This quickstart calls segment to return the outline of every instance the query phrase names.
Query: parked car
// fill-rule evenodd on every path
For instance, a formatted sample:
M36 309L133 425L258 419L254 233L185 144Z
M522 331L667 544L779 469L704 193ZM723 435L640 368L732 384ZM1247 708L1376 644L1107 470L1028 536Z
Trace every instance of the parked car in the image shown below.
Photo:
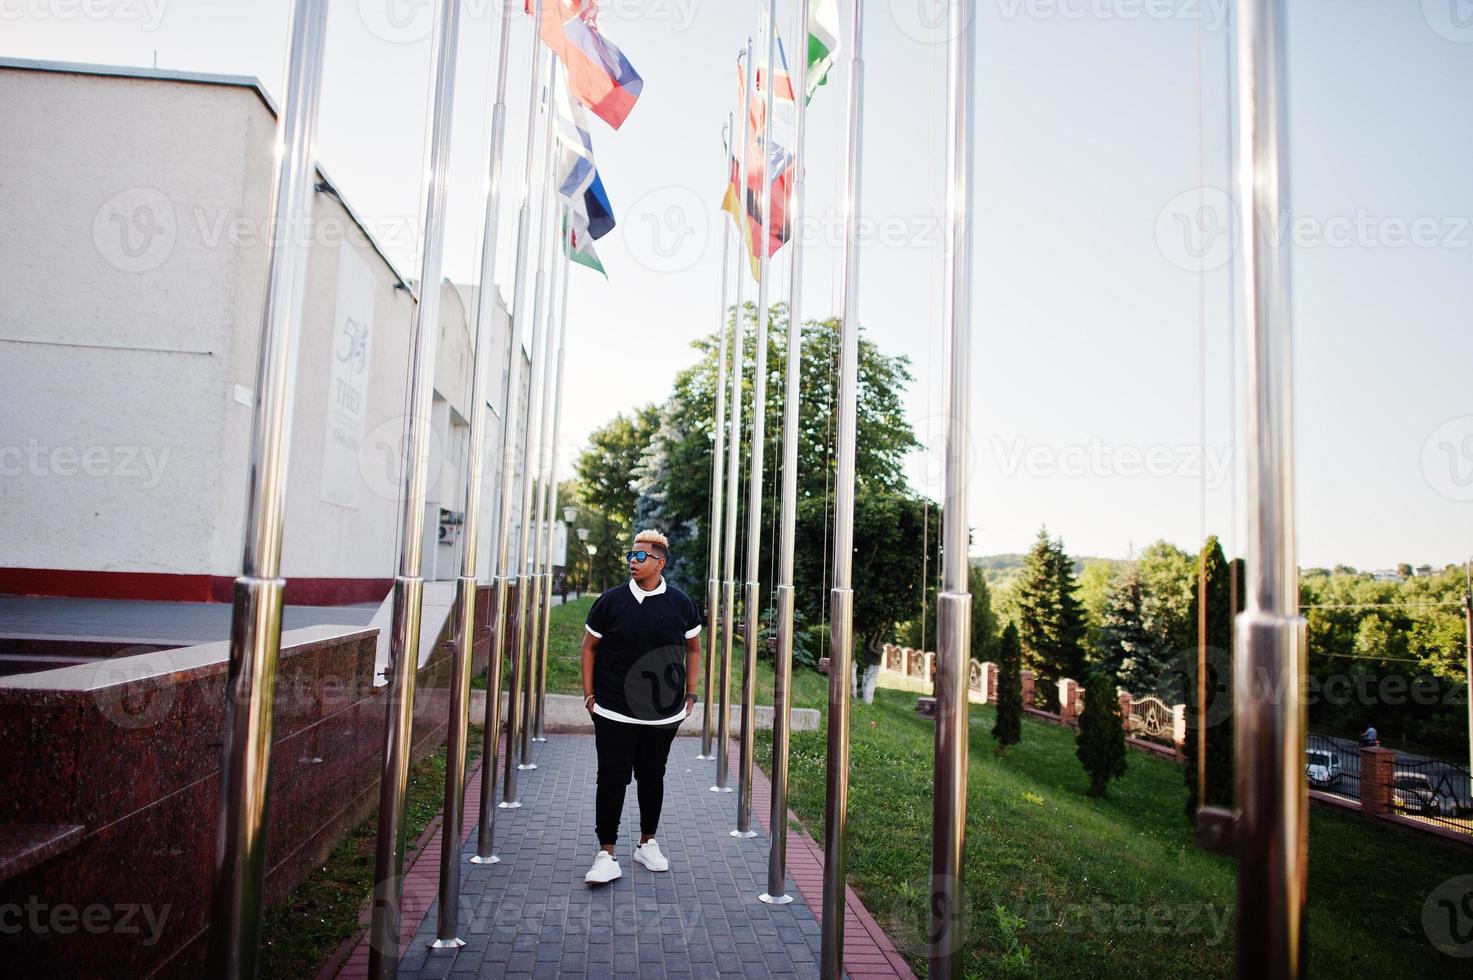
M1315 747L1306 750L1306 770L1309 783L1314 787L1329 787L1334 785L1341 779L1342 769L1338 753L1327 749Z
M1393 777L1391 806L1395 809L1423 815L1438 815L1442 808L1440 799L1427 776L1420 773L1396 772Z

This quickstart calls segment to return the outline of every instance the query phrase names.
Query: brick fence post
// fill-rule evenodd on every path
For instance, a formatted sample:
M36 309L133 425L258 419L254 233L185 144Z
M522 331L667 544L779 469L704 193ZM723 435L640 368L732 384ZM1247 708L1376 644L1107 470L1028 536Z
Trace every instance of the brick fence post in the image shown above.
M1123 728L1128 735L1131 731L1131 727L1130 723L1131 715L1131 707L1133 703L1133 695L1129 692L1122 689L1117 689L1117 696L1121 707Z
M1022 670L1020 674L1022 693L1022 701L1024 709L1033 707L1034 703L1035 687L1035 673L1030 670Z
M1361 747L1359 751L1360 757L1360 795L1362 812L1375 815L1385 815L1391 811L1391 785L1394 769L1395 751L1378 747Z
M1076 714L1075 693L1079 688L1078 682L1068 678L1062 678L1057 683L1060 721L1066 725L1076 724Z

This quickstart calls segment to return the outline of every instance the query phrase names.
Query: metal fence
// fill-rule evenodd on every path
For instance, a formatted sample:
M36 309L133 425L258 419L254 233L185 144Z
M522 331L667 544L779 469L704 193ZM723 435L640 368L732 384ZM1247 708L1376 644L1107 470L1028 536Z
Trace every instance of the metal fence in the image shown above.
M1389 801L1393 812L1461 833L1473 833L1473 798L1470 794L1470 779L1468 770L1451 763L1428 759L1415 761L1398 759L1393 768L1389 788Z
M1310 735L1306 743L1306 770L1310 788L1358 801L1361 797L1360 778L1360 752L1353 748L1347 750L1344 744L1326 736Z
M1127 733L1133 737L1146 739L1168 745L1174 745L1175 715L1172 707L1160 698L1152 695L1132 700L1126 720Z

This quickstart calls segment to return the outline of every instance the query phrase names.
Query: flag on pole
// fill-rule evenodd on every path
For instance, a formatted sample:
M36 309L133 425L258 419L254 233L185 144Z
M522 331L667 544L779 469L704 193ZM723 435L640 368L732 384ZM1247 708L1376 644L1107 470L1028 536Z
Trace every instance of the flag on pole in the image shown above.
M571 215L570 225L579 235L589 239L601 238L615 226L615 220L594 159L588 127L581 106L570 98L566 88L558 86L555 91L555 134L558 151L555 174L559 193L566 202Z
M581 234L574 228L570 226L565 213L563 226L564 234L564 239L567 244L569 259L573 262L594 270L601 274L607 279L608 275L597 255L591 240Z
M754 278L758 275L762 226L761 196L764 180L772 173L769 202L772 209L766 253L772 255L791 237L787 220L796 148L796 106L784 49L779 36L777 40L778 64L776 72L769 72L765 64L759 63L755 73L754 90L746 106L748 129L747 143L744 148L747 164L747 186L744 194L738 192L739 166L734 156L731 162L730 177L722 206L742 227ZM773 115L769 142L764 143L767 86L773 85ZM739 102L745 89L745 68L738 62Z
M810 101L818 86L828 83L826 76L838 57L840 31L836 0L809 0L810 4L806 96Z
M541 0L539 34L544 43L556 54L566 67L570 86L576 99L616 130L621 127L642 91L642 79L619 49L601 35L596 26L597 0ZM526 11L532 14L536 9L535 0L526 0Z

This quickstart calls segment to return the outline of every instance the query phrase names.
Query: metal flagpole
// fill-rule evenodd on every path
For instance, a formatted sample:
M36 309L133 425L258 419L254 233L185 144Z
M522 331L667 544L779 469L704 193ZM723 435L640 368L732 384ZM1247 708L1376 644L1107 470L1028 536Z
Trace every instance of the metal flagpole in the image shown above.
M532 462L535 467L536 479L533 485L533 499L529 516L533 516L530 548L525 565L532 584L528 609L527 680L525 689L524 722L521 733L522 755L528 769L538 768L530 759L537 726L539 655L542 643L543 607L549 596L544 584L543 562L544 544L551 536L547 527L546 472L546 451L553 408L552 347L556 321L553 297L558 288L559 269L555 262L547 273L547 311L542 319L546 348L541 382L542 386L541 418L538 439L534 446ZM544 203L544 223L551 220L555 194L549 180ZM538 233L545 236L545 228Z
M478 569L489 373L493 359L490 347L495 315L495 274L505 116L504 96L507 79L510 16L508 7L504 8L499 31L496 91L491 120L490 157L483 218L479 293L477 303L463 516L461 568L456 585L456 624L443 818L446 841L459 841L464 803L469 690L478 600ZM460 847L445 846L441 853L437 934L431 948L454 948L466 944L459 936ZM483 738L484 764L494 773L498 759L493 724L500 726L501 659L494 651L488 664L487 735ZM493 616L499 615L500 606L493 606ZM488 812L484 799L480 811Z
M798 7L798 47L792 78L795 107L793 190L787 214L791 233L791 253L784 405L784 433L777 603L777 646L775 666L773 736L771 774L770 846L767 890L758 898L768 904L786 904L792 901L785 888L788 770L790 742L791 690L795 596L793 582L796 523L799 409L801 370L802 199L806 156L803 149L807 96L807 47L810 6L808 0L800 0Z
M712 459L711 515L708 527L709 551L707 590L707 625L702 734L702 747L697 759L708 760L713 758L713 727L715 708L712 700L715 688L713 673L718 655L719 623L721 605L718 591L721 549L719 536L723 517L722 499L726 409L724 397L727 373L727 312L726 301L730 263L730 232L723 221L722 271L718 328L718 354L715 390L715 417ZM724 178L730 181L731 154L724 141L723 154L725 167ZM724 135L727 142L733 139L733 116L729 113Z
M519 552L523 569L518 591L518 620L524 624L518 635L518 656L525 681L521 689L522 702L517 718L520 744L518 769L524 771L539 768L531 759L531 718L535 680L533 673L538 625L536 613L540 599L540 580L536 575L536 546L538 530L534 511L539 445L546 440L546 392L549 386L549 365L552 343L551 333L543 319L544 300L550 304L550 288L543 289L547 278L547 230L552 220L553 202L556 192L552 182L551 161L553 126L552 87L556 80L556 63L550 52L543 108L546 118L543 153L544 170L538 219L536 255L537 265L533 298L533 319L538 323L543 337L534 355L533 378L536 386L532 396L536 400L529 412L523 460L524 483L520 514L522 520ZM533 432L539 432L540 443L533 442Z
M1237 975L1268 978L1291 978L1303 975L1306 959L1304 924L1307 877L1307 780L1303 762L1305 749L1305 621L1299 616L1293 486L1294 477L1289 255L1277 235L1276 222L1289 210L1288 173L1285 13L1283 0L1249 0L1239 6L1237 69L1240 141L1237 150L1238 205L1245 252L1242 292L1247 318L1248 444L1254 448L1248 460L1247 605L1238 617L1235 680L1238 829Z
M742 244L749 224L747 213L747 146L750 124L749 106L753 85L752 44L749 37L744 52L745 78L741 104L742 123L738 171L740 216L736 220L739 258L735 289L735 313L732 331L732 361L730 420L725 494L724 575L721 609L723 627L717 748L716 753L716 784L710 788L714 792L731 792L728 782L730 719L730 676L734 639L735 567L739 490L739 455L741 439L741 403L745 275L742 270L747 250Z
M522 484L520 496L518 547L515 558L507 564L508 573L523 562L527 551L532 474L530 461L532 434L536 427L540 400L541 350L544 345L539 329L539 302L542 290L542 236L539 228L537 250L532 249L531 207L538 205L541 222L540 200L533 200L533 168L536 155L535 138L538 121L537 101L540 88L535 81L540 76L546 84L552 77L552 51L541 49L534 20L532 43L529 59L532 64L533 82L529 96L527 138L527 170L525 175L523 213L520 217L526 232L519 241L517 301L514 317L525 320L530 336L532 360L529 372L526 422L522 447ZM527 679L523 654L526 629L526 583L523 575L517 579L515 596L509 597L513 616L509 649L511 677L508 699L502 798L498 806L506 810L521 807L517 785L520 757L519 733L523 720L522 688ZM530 297L525 292L530 263L535 255L537 266ZM538 71L544 63L546 71Z
M959 980L963 976L964 914L963 862L966 827L969 718L968 687L971 641L971 596L969 590L969 529L967 517L971 351L971 287L975 20L972 2L952 1L949 10L949 51L947 169L948 173L948 255L943 296L950 348L949 406L945 438L945 477L942 522L942 591L938 598L935 694L937 711L934 753L933 834L929 912L929 976Z
M501 470L498 491L498 511L492 555L495 567L492 647L489 655L477 845L472 864L491 864L500 861L494 850L495 809L492 805L497 773L501 721L500 704L502 657L516 648L508 643L510 518L520 400L523 323L522 308L525 271L525 248L529 226L528 198L532 178L535 113L529 112L526 160L518 225L517 257L513 280L514 304L507 337L507 363L502 392L502 422L499 443ZM512 4L503 4L496 101L493 112L492 196L499 198L499 140L504 139L506 72ZM483 248L482 290L479 296L480 315L486 316L494 298L486 283L495 284L486 273L485 259L490 250ZM534 20L529 61L529 89L535 98L538 63L538 36ZM515 699L508 697L508 716L515 711ZM511 747L508 740L506 769L511 769ZM488 227L485 234L494 242L494 229ZM496 209L487 210L494 220Z
M227 978L254 978L260 937L267 838L267 812L272 746L273 709L280 639L284 583L279 573L295 381L310 231L316 134L328 0L297 0L293 7L286 99L277 122L277 164L272 191L274 226L285 233L268 241L268 274L258 356L241 575L235 582L223 737L215 871L208 953L208 974Z
M446 194L445 182L450 141L460 6L459 0L441 0L435 25L435 57L430 82L430 130L422 211L423 238L418 297L410 328L411 373L406 422L399 567L395 583L386 705L384 764L381 782L375 868L375 890L370 937L369 976L376 978L395 977L398 969L403 857L406 843L405 809L419 645L423 581L421 571L436 342L438 337Z
M841 332L832 589L830 599L830 671L829 675L824 860L820 973L827 980L842 978L845 907L845 842L847 833L850 693L850 667L853 643L852 569L858 374L858 276L863 62L862 57L863 0L854 0L852 7L852 39L848 101L843 278L844 287Z
M548 522L545 467L550 424L553 411L552 351L555 310L553 299L558 287L559 267L555 260L548 272L546 315L543 321L547 351L542 379L543 392L539 438L534 451L537 479L533 491L536 516L532 526L531 548L526 564L532 584L531 600L528 610L529 622L527 660L527 684L525 690L525 720L522 730L522 754L528 768L537 768L536 764L530 762L531 748L539 724L538 714L539 653L543 644L544 605L551 599L545 581L544 542L550 542L551 534ZM539 236L546 235L546 223L554 220L554 213L561 215L560 208L555 207L557 195L549 175L545 192L543 225L539 230ZM549 117L547 130L549 148L555 121L552 117L553 100L549 89L548 105ZM547 155L549 169L552 159Z
M745 625L740 745L736 815L736 829L731 832L732 837L749 838L757 835L751 828L751 808L757 652L760 610L759 583L765 410L767 357L771 211L771 118L774 102L776 54L776 0L770 0L767 27L767 74L762 144L764 158L759 198L761 211L756 337L755 341L752 434L750 454L744 606Z
M552 601L552 525L555 520L557 500L557 449L560 437L567 314L568 288L572 265L569 255L568 236L565 226L566 206L561 204L557 210L560 233L560 264L562 277L560 307L558 318L558 340L551 400L553 415L552 434L548 449L548 459L545 483L547 524L543 558L544 578L541 639L536 720L536 741L545 741L544 726L546 683Z

